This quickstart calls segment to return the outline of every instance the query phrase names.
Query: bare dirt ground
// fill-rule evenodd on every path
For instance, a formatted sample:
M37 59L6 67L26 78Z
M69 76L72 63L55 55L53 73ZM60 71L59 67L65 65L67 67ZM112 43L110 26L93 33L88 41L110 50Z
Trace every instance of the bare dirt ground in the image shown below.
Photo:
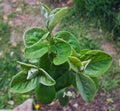
M40 6L39 0L3 0L2 4L1 2L0 5L0 9L2 9L4 21L8 22L11 27L11 34L10 41L12 45L14 45L18 42L23 40L22 35L23 37L23 32L31 27L43 27L42 21L41 18L39 11L39 4ZM88 104L84 102L81 98L82 97L77 97L74 99L65 107L64 108L59 105L57 101L45 106L43 105L41 105L40 111L120 111L120 103L119 98L112 99L112 97L110 94L104 93L101 89L97 94L93 102ZM118 54L111 43L104 43L102 46L103 49L109 53L116 56ZM64 2L62 2L62 3L64 7ZM120 95L119 93L118 96ZM58 5L60 5L59 3Z
M42 21L41 18L40 13L39 13L35 15L32 14L32 9L33 11L34 9L39 7L39 1L37 0L31 1L33 0L24 0L26 1L20 0L15 0L7 1L9 0L4 0L4 2L0 4L0 5L3 10L4 17L3 15L4 21L7 21L11 27L11 33L10 42L13 44L17 43L15 42L23 41L23 32L28 29L32 27L43 27ZM28 7L31 11L31 13L28 14L29 10L27 13L27 9ZM9 16L13 16L14 17L9 17Z
M67 104L69 105L63 108L57 103L59 102L55 102L54 104L46 106L42 106L40 110L41 111L47 111L45 110L50 111L120 111L120 109L118 101L110 102L108 98L109 98L109 95L107 95L101 91L99 91L94 100L92 103L86 103L79 97L76 98L71 101L71 103Z

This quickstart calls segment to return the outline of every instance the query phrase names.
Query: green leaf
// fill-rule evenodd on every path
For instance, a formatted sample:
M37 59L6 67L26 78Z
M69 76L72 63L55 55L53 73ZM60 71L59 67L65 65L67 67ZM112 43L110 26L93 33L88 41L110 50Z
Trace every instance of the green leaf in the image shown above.
M19 63L20 65L23 70L27 70L27 71L32 68L38 68L34 65L25 63L18 61L17 60L18 65Z
M40 8L42 18L45 26L48 27L49 19L48 20L49 16L49 15L51 11L45 4L41 3Z
M80 54L81 56L85 54L87 52L92 50L89 49L83 49L85 50L81 50Z
M68 59L70 61L68 61L70 65L70 66L75 72L79 72L79 69L81 66L82 65L80 60L76 57L72 56L68 57Z
M72 48L72 56L79 58L80 57L80 53L78 53L75 51L76 50Z
M91 60L90 63L89 63L84 71L84 74L86 74L93 77L96 77L104 73L108 70L112 63L112 57L108 54L102 51L96 50L92 50L85 53L85 54L80 57L80 58L82 61Z
M39 59L29 59L29 61L30 63L35 64L39 62Z
M36 96L38 100L41 104L49 104L54 100L56 92L54 86L47 86L40 84L36 87Z
M50 36L50 34L49 36L50 32L46 32L40 40L42 41L43 39L43 41Z
M75 36L69 32L65 31L62 31L58 32L55 36L55 37L60 38L64 40L69 44L70 44L70 45L76 52L80 53L80 47L79 42Z
M81 95L84 101L85 100L87 102L91 102L93 99L96 93L96 88L95 84L92 79L88 76L83 74L76 74L76 81L77 87L80 92Z
M15 91L16 92L21 93L25 93L30 91L34 89L35 89L36 85L37 85L38 79L36 78L32 78L34 79L27 80L27 74L21 71L22 72L20 72L14 76L13 77L11 83L11 89Z
M68 59L68 58L71 54L72 50L71 52L71 48L70 45L63 41L59 41L55 43L55 46L57 54L55 58L54 57L53 62L55 65L59 65L65 63Z
M55 81L44 69L40 68L39 69L40 73L39 71L39 82L44 85L49 86L55 85L56 82Z
M59 90L56 94L56 99L58 99L61 106L66 106L69 102L69 97L68 96L64 96L64 94L66 91L66 89L61 89L63 90Z
M30 59L33 60L31 59L36 59L41 57L48 52L49 43L47 42L39 42L29 47L25 48L25 52L26 58Z
M41 57L39 61L39 67L40 67L47 71L49 70L51 63L49 56L49 54L47 53Z
M61 89L65 88L69 86L73 83L75 77L74 76L74 72L73 71L69 71L63 74L61 75L63 76L61 76L57 79L56 80L55 88L57 91Z
M66 61L65 63L58 66L57 66L53 64L50 66L49 72L52 77L56 80L57 79L64 74L69 70L69 65Z
M51 31L53 29L56 24L60 22L67 10L67 7L63 7L65 8L57 8L50 12L49 19L49 25L48 27Z
M66 97L61 97L59 98L59 102L61 106L65 106L69 103L69 99L70 100L68 96L64 96Z
M98 91L99 87L99 82L97 77L91 77L91 78L94 82L96 86L96 91Z
M47 72L40 68L38 69L40 70L33 68L32 68L26 72L24 72L22 71L18 73L18 74L13 77L11 84L11 88L15 91L19 93L23 93L28 92L34 89L38 83L41 83L47 86L51 86L55 84L55 81L51 78Z
M44 34L47 34L46 33L43 29L37 28L32 28L28 30L27 30L24 35L24 43L25 47L28 47L36 43L41 40ZM46 35L46 36L47 36L48 35ZM45 37L45 36L44 35L44 37Z

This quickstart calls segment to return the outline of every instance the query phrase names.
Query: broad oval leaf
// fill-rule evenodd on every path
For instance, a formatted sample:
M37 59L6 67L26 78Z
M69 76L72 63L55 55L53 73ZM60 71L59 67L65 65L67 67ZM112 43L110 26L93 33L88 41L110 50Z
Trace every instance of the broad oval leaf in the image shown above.
M21 71L22 72L20 72L13 77L11 83L11 89L15 91L16 92L21 93L25 93L30 91L34 89L35 89L35 88L37 85L38 81L37 77L29 80L27 80L27 74Z
M98 91L99 87L99 82L97 77L91 77L91 78L94 82L96 87L96 91Z
M76 83L77 87L80 92L81 96L83 99L84 100L87 102L91 102L93 99L96 93L96 88L95 84L92 79L88 76L83 74L76 74Z
M25 54L26 58L30 59L33 60L31 59L36 59L41 57L48 52L49 43L47 42L39 42L29 47L26 47L25 50Z
M45 4L41 3L40 8L41 15L45 26L48 27L49 19L48 20L49 16L49 15L51 11Z
M56 42L54 46L56 50L57 55L56 56L53 60L53 62L55 65L59 65L64 63L69 59L67 58L71 55L72 51L70 45L63 41L59 41L57 42Z
M69 70L69 65L66 61L65 63L58 66L57 66L53 64L50 66L49 72L50 76L56 80L57 79L64 74Z
M75 36L69 32L65 31L62 31L58 32L55 36L55 37L60 38L64 40L69 44L70 44L70 45L76 52L80 53L80 47L79 42Z
M43 68L44 70L48 71L51 65L51 60L50 62L49 54L47 53L41 57L39 61L39 67Z
M38 100L41 104L49 104L54 100L56 92L54 86L47 86L40 84L36 87L36 96Z
M43 29L37 28L32 28L28 30L27 30L24 35L24 43L25 47L28 47L36 43L41 39L42 39L43 35L46 33Z
M73 71L69 71L63 74L61 75L63 76L61 76L57 79L56 80L55 88L57 91L61 89L65 88L69 86L73 83L75 77L74 76L74 72ZM56 72L56 74L57 74L57 73Z
M39 78L39 82L44 85L49 86L55 85L56 82L55 81L44 69L40 68L39 69L39 76L38 74Z
M49 25L48 27L51 31L57 23L60 22L63 17L63 16L66 12L67 11L67 7L63 7L65 8L57 8L50 12L49 19Z
M89 51L82 55L80 58L82 61L91 60L90 63L89 63L84 71L84 74L86 74L93 77L96 77L104 73L108 70L112 63L112 57L108 54L102 51L96 50L93 50Z

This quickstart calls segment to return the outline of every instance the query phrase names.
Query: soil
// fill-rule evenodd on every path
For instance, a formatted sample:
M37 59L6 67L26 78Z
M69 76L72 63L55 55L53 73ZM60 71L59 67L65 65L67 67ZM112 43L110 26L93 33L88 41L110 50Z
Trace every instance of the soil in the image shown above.
M58 101L55 102L49 105L45 106L41 106L40 111L120 111L119 102L117 101L112 101L108 100L110 99L109 95L107 95L100 90L97 94L93 102L89 103L85 103L82 99L81 97L78 97L74 99L65 107L64 108L59 105Z
M54 102L49 105L46 106L42 105L40 109L40 111L120 111L120 106L119 108L120 102L119 100L115 100L115 101L111 99L110 95L108 95L101 90L100 89L96 96L93 102L89 103L85 103L82 99L81 97L77 97L73 99L72 100L69 104L65 107L64 108L59 105L58 101Z
M117 49L115 45L113 45L113 43L106 41L105 40L102 44L101 49L102 47L102 51L103 50L109 54L112 55L113 59L116 63L117 64L119 64L119 55Z
M11 27L11 32L10 43L13 45L20 41L23 41L22 35L23 37L23 32L27 29L31 27L43 27L43 26L40 14L33 15L32 13L26 13L24 7L19 6L19 3L23 3L26 6L31 10L34 9L30 7L39 8L39 0L3 0L2 4L1 2L0 5L0 9L2 9L4 21L9 23L9 24ZM89 103L85 103L81 98L82 97L77 97L75 98L65 107L64 108L59 105L58 101L56 101L52 103L49 105L41 105L40 111L120 111L120 99L119 97L114 100L110 93L109 94L105 93L101 90L100 89L96 96L93 102L88 104ZM102 48L109 53L113 55L117 55L117 53L115 49L111 44L112 43L103 43ZM56 3L56 6L63 6L67 4L67 5L71 5L72 1L70 0L63 0L58 3ZM13 13L13 12L17 14L12 18L9 18L8 15ZM18 4L18 5L16 8L15 5ZM120 96L120 93L117 95ZM58 28L55 29L58 30ZM20 30L17 30L18 29ZM54 32L55 34L55 31Z

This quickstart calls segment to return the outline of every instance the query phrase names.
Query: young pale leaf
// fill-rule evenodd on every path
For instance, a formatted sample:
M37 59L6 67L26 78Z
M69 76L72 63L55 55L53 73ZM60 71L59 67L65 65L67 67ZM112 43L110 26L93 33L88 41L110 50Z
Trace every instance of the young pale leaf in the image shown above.
M74 72L73 71L69 71L67 72L63 74L62 73L62 77L61 75L56 81L55 88L57 91L61 89L65 88L69 86L73 83L75 77L74 76Z
M27 74L25 74L25 73L21 71L22 72L20 72L13 77L11 83L11 89L15 91L16 92L21 93L25 93L30 91L34 89L35 89L36 86L38 81L37 77L29 80L27 80Z
M84 101L85 100L87 102L91 102L93 99L96 93L96 87L94 82L90 77L83 74L76 74L76 81L77 87L80 92L81 95Z
M70 66L75 72L79 72L79 69L81 66L82 65L80 60L76 57L72 56L70 56L69 58L68 56L68 61L70 65Z
M93 50L89 51L82 55L80 58L82 61L91 60L90 63L89 63L84 71L84 74L86 74L93 77L96 77L106 72L111 65L112 63L112 57L108 54L102 51L96 50Z
M51 11L45 4L41 3L40 10L43 21L45 26L48 27L49 19L48 20L49 16L49 15Z
M80 71L84 71L90 62L92 60L89 60L81 62L81 64Z
M56 24L60 22L63 17L63 16L66 12L67 11L67 7L63 7L65 8L56 8L55 10L51 11L51 12L49 16L49 25L48 27L51 31L53 29Z
M39 82L44 85L49 86L55 85L56 82L55 81L44 69L40 68L39 69Z
M37 76L38 73L38 69L34 68L30 68L32 69L28 70L27 80L28 78L28 80L34 78L36 76Z
M55 37L60 38L64 40L69 44L70 44L73 49L77 52L80 53L80 47L79 42L75 36L69 32L65 31L62 31L58 32L55 36Z
M24 35L24 43L25 47L29 47L34 44L38 42L38 41L42 39L43 35L47 33L42 29L38 28L32 28L28 30L27 30ZM46 34L46 36L47 36L47 35Z
M47 86L40 84L36 87L36 94L38 101L42 104L50 104L53 100L55 97L56 92L54 86Z
M55 43L55 46L57 54L53 61L53 62L55 65L59 65L65 63L68 59L68 58L71 54L72 51L70 45L63 41L59 41Z
M30 59L33 60L31 59L36 59L41 57L48 52L49 43L47 42L39 42L29 47L25 48L25 52L26 58Z

